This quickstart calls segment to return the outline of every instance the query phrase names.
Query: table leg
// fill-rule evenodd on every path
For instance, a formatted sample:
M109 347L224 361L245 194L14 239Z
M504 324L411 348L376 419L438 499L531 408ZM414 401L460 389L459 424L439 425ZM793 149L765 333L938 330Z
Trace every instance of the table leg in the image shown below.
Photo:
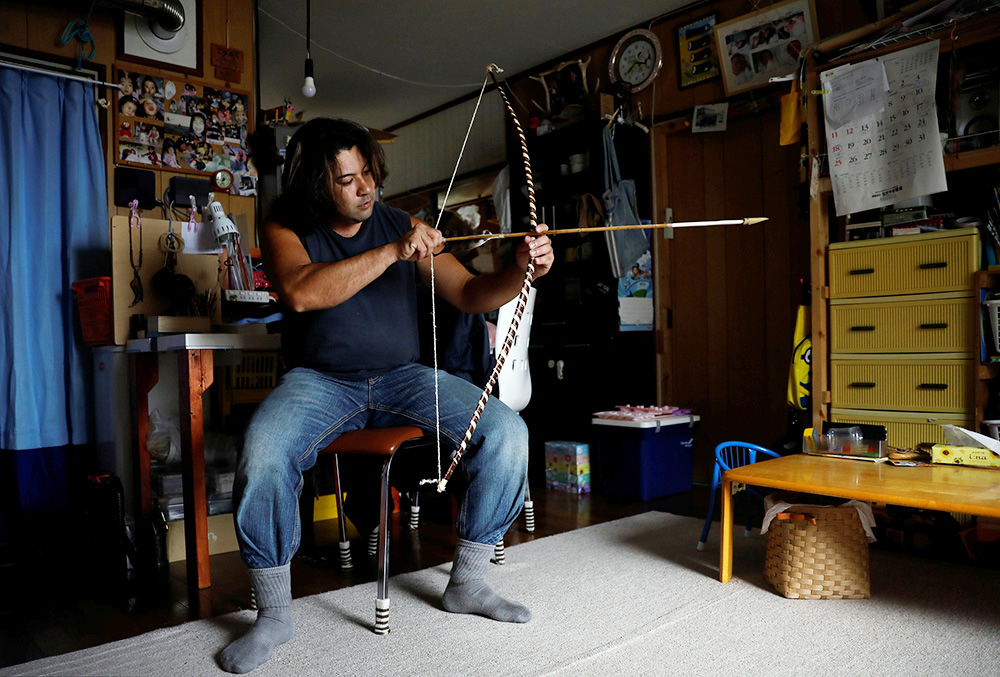
M150 459L147 448L147 439L149 428L149 393L158 381L158 355L154 353L138 353L130 355L130 369L131 389L134 395L132 399L132 429L134 512L136 520L136 534L140 552L149 552L152 545L149 541L152 502L150 468Z
M722 506L721 515L721 530L722 528L720 555L720 581L726 583L730 581L732 573L733 551L733 510L732 483L725 478L725 474L723 474L721 489Z
M189 587L206 588L211 586L210 576L207 523L207 508L204 457L204 439L202 395L213 382L213 354L211 349L189 349L178 353L178 383L179 389L182 466L184 501L186 558Z

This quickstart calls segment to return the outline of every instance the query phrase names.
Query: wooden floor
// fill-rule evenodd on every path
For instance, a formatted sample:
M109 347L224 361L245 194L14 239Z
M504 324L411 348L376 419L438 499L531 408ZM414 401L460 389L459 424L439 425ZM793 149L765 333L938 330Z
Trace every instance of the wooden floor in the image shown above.
M250 591L245 567L237 552L211 556L212 587L192 595L187 592L185 562L171 563L168 579L133 597L90 579L84 562L74 561L72 554L54 548L40 558L18 563L16 575L3 578L18 581L0 593L0 668L93 646L201 618L208 618L250 607ZM527 533L521 516L504 537L507 546L648 511L659 510L703 518L708 506L708 488L695 486L695 490L645 503L614 503L592 493L579 496L533 488L536 522L535 533ZM355 570L344 572L338 567L337 520L316 522L315 547L301 549L292 562L293 598L375 581L375 572L366 555L366 543L353 543ZM406 513L395 514L391 551L391 570L393 574L417 570L451 561L456 538L447 509L423 500L421 526L414 532L399 523L400 515L406 525Z

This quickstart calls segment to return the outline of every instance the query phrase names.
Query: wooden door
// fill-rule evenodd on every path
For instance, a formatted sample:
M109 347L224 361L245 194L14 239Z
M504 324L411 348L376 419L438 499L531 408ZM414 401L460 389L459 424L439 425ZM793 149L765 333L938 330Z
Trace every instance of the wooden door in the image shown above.
M771 447L785 434L787 415L785 400L795 315L802 294L801 278L808 284L808 223L804 204L800 208L799 146L778 146L779 112L775 109L730 120L727 131L716 133L673 132L665 125L654 130L658 215L669 206L676 221L766 216L770 221L754 226L677 229L672 240L657 236L658 391L661 402L691 408L702 417L696 441L695 481L710 482L715 444L728 440L743 440Z

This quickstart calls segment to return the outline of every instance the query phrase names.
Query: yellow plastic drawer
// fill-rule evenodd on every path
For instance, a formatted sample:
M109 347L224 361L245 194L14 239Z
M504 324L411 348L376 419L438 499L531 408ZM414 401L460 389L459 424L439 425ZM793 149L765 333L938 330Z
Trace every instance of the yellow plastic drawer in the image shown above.
M940 414L921 412L900 412L842 409L832 409L830 419L834 422L883 425L887 431L887 443L892 446L906 448L914 448L919 442L944 443L944 436L941 425L950 424L970 429L974 429L974 421L968 415Z
M832 407L839 408L903 411L966 412L974 408L974 365L972 359L935 359L936 355L920 355L921 359L895 359L888 356L880 358L873 356L839 356L832 359L830 372Z
M878 241L866 240L830 244L829 250L829 279L831 299L970 290L974 283L974 274L980 265L980 245L977 229L962 229L928 234L896 237Z
M939 294L832 301L830 307L830 325L831 353L966 353L972 358L978 342L977 324L979 307L973 296L960 292Z

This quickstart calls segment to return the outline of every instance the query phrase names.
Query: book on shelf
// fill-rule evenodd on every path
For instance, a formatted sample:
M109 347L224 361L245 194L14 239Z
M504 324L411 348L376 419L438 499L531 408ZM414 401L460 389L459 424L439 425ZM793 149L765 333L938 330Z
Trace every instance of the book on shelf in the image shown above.
M854 223L848 223L845 225L846 235L846 239L850 241L881 238L884 234L882 222L877 221L866 221Z
M918 234L922 232L935 232L945 229L945 217L942 215L929 217L924 219L888 226L887 227L891 236L914 234Z

